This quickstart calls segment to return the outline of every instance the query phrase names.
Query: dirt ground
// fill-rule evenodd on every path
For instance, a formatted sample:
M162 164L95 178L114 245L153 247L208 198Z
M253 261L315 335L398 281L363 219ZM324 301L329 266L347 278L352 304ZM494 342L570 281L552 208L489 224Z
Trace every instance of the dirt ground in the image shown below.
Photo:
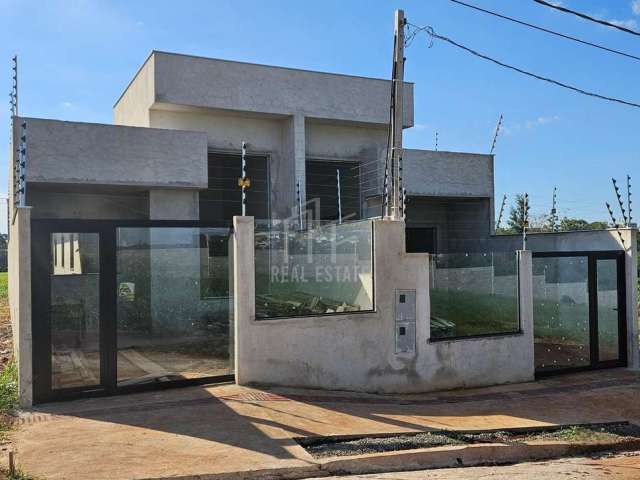
M567 458L540 462L527 462L514 465L455 468L395 473L390 473L336 477L330 477L325 480L421 480L425 479L436 480L476 480L480 479L499 480L538 480L542 479L553 480L582 480L586 479L595 480L634 480L640 478L640 452L625 452L627 453L605 454L600 456Z

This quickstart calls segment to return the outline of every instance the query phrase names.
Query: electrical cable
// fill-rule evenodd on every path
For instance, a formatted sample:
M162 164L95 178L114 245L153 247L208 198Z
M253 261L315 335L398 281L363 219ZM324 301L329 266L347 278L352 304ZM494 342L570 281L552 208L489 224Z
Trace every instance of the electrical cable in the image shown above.
M542 27L520 20L470 4L457 0L450 0L451 2L485 13L537 30L585 45L589 46L615 54L623 56L635 60L640 61L640 57L624 52L578 38Z
M438 34L429 26L421 27L411 24L407 24L416 29L411 35L411 41L419 33L425 31L431 39L431 43L428 47L432 47L433 39L439 39L476 56L500 66L504 68L509 69L538 80L544 81L569 90L588 96L615 103L618 103L636 108L640 108L640 104L620 99L599 94L594 92L590 92L574 86L549 78L533 73L505 63L478 52L447 37Z
M635 31L631 29L603 20L592 17L583 13L572 10L557 4L553 4L544 0L532 0L541 5L561 11L565 13L569 13L590 21L613 28L638 36L640 36L640 32Z

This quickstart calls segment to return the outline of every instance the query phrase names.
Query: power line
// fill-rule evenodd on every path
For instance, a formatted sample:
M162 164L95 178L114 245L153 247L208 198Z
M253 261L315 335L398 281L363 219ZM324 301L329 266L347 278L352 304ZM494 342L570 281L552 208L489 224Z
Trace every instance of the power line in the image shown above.
M594 22L632 34L640 37L640 33L630 29L604 20L598 19L580 12L575 11L567 8L560 5L550 3L544 0L532 0L535 2L542 5L561 11L565 13L569 13L590 21Z
M635 60L640 61L640 57L624 52L578 38L542 27L495 12L457 0L450 0L451 2L491 15L543 32L582 44L615 54L630 58Z
M427 33L432 40L435 38L446 42L469 53L503 67L533 78L550 83L575 92L588 96L637 108L640 108L640 104L587 91L577 87L549 78L545 77L502 62L486 55L482 54L451 39L438 34L430 26L420 27L415 25L411 25L415 30L407 37L413 39L419 33L423 31Z

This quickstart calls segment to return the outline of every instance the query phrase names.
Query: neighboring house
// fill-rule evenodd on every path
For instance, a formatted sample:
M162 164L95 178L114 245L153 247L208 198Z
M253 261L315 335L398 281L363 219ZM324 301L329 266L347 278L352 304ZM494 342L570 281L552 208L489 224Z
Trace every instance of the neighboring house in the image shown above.
M225 379L249 365L272 366L278 375L246 368L242 374L252 382L376 390L420 390L531 379L533 372L533 333L519 309L516 245L501 248L511 253L501 283L511 297L509 337L488 340L468 352L460 346L450 355L483 355L482 347L494 352L468 372L430 373L409 388L395 373L364 374L359 380L344 380L319 360L315 366L325 374L289 371L303 353L254 345L248 358L244 333L236 330L244 319L345 314L342 325L348 325L352 316L374 316L376 322L392 322L386 334L401 354L421 354L415 343L429 340L431 349L445 349L424 329L428 291L426 254L459 255L487 252L494 244L493 155L411 150L404 151L404 186L407 190L406 251L419 254L394 264L397 242L391 241L385 253L382 235L398 235L382 224L364 220L380 216L388 131L390 81L259 65L153 51L114 106L114 125L14 117L13 152L25 147L25 179L11 184L11 197L18 203L10 209L10 290L23 404L86 394L124 392L168 383L185 384ZM233 217L241 215L241 143L247 143L246 170L251 183L247 190L246 214L255 218L256 230L246 238L232 228ZM397 289L413 289L413 321L394 323L392 297L403 304L406 295L381 297ZM487 283L482 275L497 276L495 263L462 261L455 266L473 268L479 279L471 288L483 292ZM508 373L486 373L499 362L509 362L510 349L529 352ZM413 84L405 83L404 128L413 127ZM438 317L430 329L445 336L463 336L451 321ZM612 231L600 236L601 250L625 252ZM256 262L239 270L238 252L246 252L248 237ZM408 278L393 284L393 270L403 265ZM315 266L315 282L309 282L305 264ZM338 171L343 225L338 224ZM627 364L626 351L619 351L614 364ZM591 250L588 239L578 241L579 250ZM236 302L252 298L253 311ZM495 347L493 342L511 342L511 348ZM281 367L271 356L277 353L283 355ZM445 282L452 288L453 269Z

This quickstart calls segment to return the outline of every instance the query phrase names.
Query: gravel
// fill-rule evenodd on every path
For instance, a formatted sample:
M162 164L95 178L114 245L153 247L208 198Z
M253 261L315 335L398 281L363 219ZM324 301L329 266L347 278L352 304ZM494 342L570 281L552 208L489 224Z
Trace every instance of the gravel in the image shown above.
M500 431L465 433L450 431L441 431L343 439L333 437L313 438L301 438L296 440L315 458L322 458L336 456L349 456L392 451L485 443L520 443L535 440L562 440L572 442L589 443L621 441L630 438L640 438L640 427L626 423L608 425L574 426L533 431Z

